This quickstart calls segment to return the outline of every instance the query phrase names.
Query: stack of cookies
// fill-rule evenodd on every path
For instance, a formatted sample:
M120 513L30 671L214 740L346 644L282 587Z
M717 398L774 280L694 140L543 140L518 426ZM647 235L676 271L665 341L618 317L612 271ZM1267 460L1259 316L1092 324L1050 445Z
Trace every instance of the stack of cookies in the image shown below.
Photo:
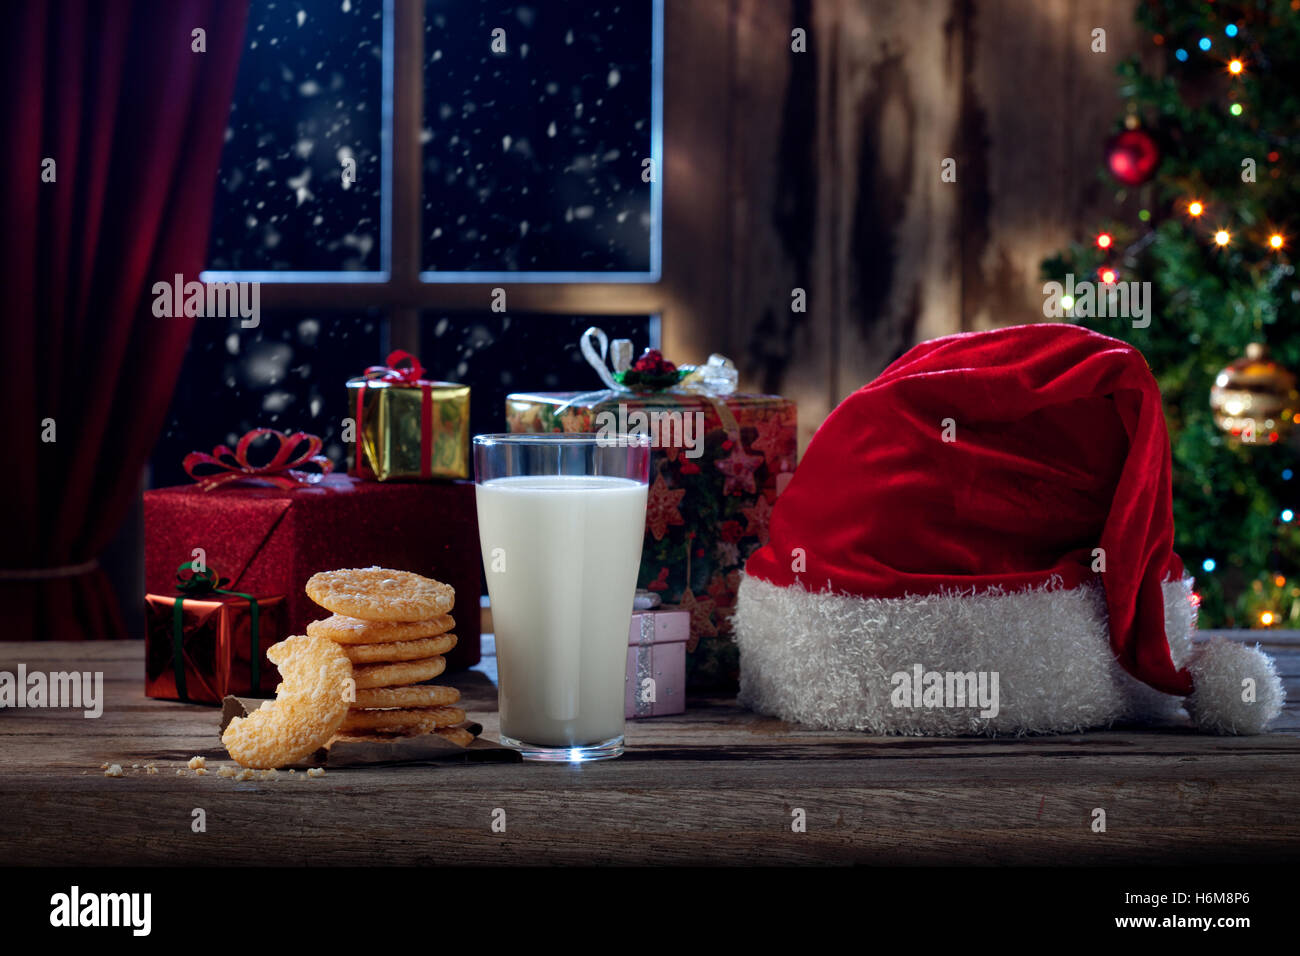
M455 688L422 683L441 675L446 665L444 654L456 645L451 614L455 592L447 584L410 572L373 567L365 569L346 569L317 573L307 581L306 594L333 615L307 625L308 635L335 641L352 663L356 695L338 732L340 739L388 739L433 733L466 747L474 738L468 730L455 726L465 721L465 712L455 705L460 695Z

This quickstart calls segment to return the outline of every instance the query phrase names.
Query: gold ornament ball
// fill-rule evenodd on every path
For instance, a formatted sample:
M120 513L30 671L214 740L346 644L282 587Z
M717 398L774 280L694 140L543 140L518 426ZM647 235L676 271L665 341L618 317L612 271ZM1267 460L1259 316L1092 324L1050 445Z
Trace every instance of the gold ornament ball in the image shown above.
M1218 373L1210 394L1210 404L1217 426L1245 443L1274 444L1283 438L1300 415L1300 396L1295 375L1268 356L1267 347L1260 343L1247 345L1245 356L1232 362Z

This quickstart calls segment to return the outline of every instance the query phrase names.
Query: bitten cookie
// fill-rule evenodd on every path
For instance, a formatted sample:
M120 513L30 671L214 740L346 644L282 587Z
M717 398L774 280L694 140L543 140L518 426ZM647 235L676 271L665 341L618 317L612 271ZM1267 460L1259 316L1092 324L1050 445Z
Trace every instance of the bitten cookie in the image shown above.
M232 758L244 768L273 769L298 761L326 744L337 731L348 713L352 665L339 646L325 639L305 636L293 636L268 648L267 658L277 666L282 678L276 697L246 717L233 719L222 734L222 741Z

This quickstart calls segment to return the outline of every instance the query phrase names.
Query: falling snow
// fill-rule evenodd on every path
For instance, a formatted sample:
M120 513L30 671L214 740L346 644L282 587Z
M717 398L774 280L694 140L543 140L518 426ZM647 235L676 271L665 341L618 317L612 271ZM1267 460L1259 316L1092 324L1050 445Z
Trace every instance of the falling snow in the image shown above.
M424 158L424 268L438 271L647 271L650 264L650 185L641 180L641 160L650 155L651 71L650 57L651 0L631 0L602 8L585 5L511 4L503 8L470 2L442 4L425 25L425 131L420 137ZM449 42L457 36L482 36L504 22L511 53L495 56L478 44Z
M382 57L383 0L344 0L336 7L254 0L249 11L248 42L241 60L223 154L209 248L210 269L324 270L380 268L376 224L381 220L381 181ZM345 182L341 170L345 155L356 162L355 182ZM344 236L365 237L345 243Z

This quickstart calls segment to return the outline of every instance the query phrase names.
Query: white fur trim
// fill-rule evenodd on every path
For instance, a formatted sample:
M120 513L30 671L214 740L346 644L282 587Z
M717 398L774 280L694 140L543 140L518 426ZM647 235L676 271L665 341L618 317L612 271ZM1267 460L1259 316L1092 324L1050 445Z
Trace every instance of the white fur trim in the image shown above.
M1196 688L1185 700L1187 711L1199 729L1222 734L1259 734L1281 711L1285 698L1285 691L1272 660L1257 648L1221 638L1215 638L1197 647L1188 665ZM1253 694L1247 695L1243 683L1248 679L1253 681Z
M1182 699L1156 691L1125 673L1110 650L1104 594L1096 584L1075 588L1047 587L1017 592L956 593L888 599L866 598L778 586L746 575L739 589L735 626L741 657L740 702L758 712L821 728L864 731L876 734L939 735L1071 732L1128 719L1167 720L1175 716ZM917 663L927 672L998 672L999 714L981 718L977 707L897 707L892 703L894 673L911 672ZM1176 664L1188 659L1195 614L1190 599L1190 578L1164 585L1167 635Z

